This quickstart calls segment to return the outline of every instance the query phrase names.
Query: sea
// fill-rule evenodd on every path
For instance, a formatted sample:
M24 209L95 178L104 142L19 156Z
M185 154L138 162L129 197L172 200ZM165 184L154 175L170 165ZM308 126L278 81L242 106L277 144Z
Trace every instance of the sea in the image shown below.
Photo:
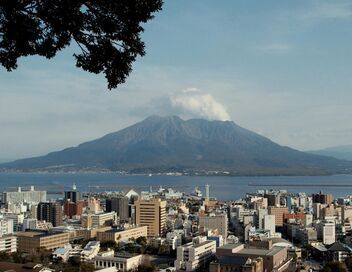
M62 192L71 188L74 183L79 191L83 192L118 191L126 192L130 189L135 189L137 192L149 190L157 191L160 187L167 188L172 188L187 193L192 193L195 189L195 187L204 192L207 183L210 188L210 196L224 201L231 200L237 200L249 193L264 189L283 190L294 193L304 192L308 194L319 192L330 193L335 197L344 197L352 194L352 175L314 176L277 176L243 177L221 176L182 176L142 175L120 175L113 173L0 173L0 191L12 191L20 187L24 190L33 186L38 189L47 190L50 198L58 198L62 197Z

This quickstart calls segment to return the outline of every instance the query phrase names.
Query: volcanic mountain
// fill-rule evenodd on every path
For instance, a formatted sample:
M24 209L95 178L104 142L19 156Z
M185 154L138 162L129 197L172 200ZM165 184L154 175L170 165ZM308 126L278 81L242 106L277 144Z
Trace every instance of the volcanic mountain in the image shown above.
M130 173L154 173L179 172L192 174L197 173L223 173L235 175L314 175L344 173L352 172L352 162L319 155L305 153L288 147L279 145L264 137L241 127L230 121L211 121L200 119L191 119L186 121L176 116L163 117L157 116L151 116L140 122L119 131L108 134L98 139L43 156L18 160L0 165L0 169L7 171L11 170L26 171L77 171L81 170L98 171L124 171Z

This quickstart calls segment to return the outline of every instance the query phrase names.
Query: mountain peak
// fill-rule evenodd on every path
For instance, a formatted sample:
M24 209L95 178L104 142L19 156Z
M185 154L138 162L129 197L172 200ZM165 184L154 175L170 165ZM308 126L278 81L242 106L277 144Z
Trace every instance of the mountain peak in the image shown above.
M20 160L0 165L0 169L11 169L31 171L36 170L63 170L98 169L133 172L156 172L183 171L187 172L226 171L237 175L280 174L313 174L340 173L348 171L352 168L352 163L331 158L309 154L281 146L260 135L241 127L230 121L210 121L202 119L194 119L184 120L177 116L161 116L153 115L136 124L119 131L106 135L101 138L60 151L51 153L45 156Z

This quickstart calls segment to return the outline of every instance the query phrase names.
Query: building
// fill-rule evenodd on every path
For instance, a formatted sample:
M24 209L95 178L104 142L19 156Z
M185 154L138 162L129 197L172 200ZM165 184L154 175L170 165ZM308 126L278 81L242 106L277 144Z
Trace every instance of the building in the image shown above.
M15 272L54 272L54 270L46 267L41 264L31 263L22 264L7 262L0 262L0 271Z
M313 203L327 204L331 204L334 200L333 196L331 195L333 194L322 194L322 192L319 192L319 194L313 194L312 197Z
M253 259L246 257L221 256L215 261L211 262L209 268L209 272L226 272L230 271L253 272L263 272L263 259L259 257L255 259Z
M88 212L91 213L101 213L100 201L97 199L93 197L92 197L88 199L88 203L87 208L88 206Z
M279 193L267 193L269 194L265 194L264 197L268 199L268 206L270 206L279 207L280 205L280 200L281 194Z
M85 247L83 249L80 254L80 258L81 262L85 262L91 260L97 256L100 250L100 242L98 241L89 241Z
M1 218L0 221L0 237L4 236L5 235L12 234L14 232L13 221L14 220L3 218Z
M10 253L18 251L17 250L17 237L13 235L5 235L1 237L0 238L0 252L6 252Z
M266 209L260 208L257 210L256 217L256 227L259 229L264 229L264 216L268 214L268 210L265 208Z
M41 221L51 222L52 223L54 227L61 226L63 225L63 214L62 207L59 203L49 202L41 202L38 204L37 211L37 219Z
M97 240L100 241L108 241L123 242L127 242L128 240L133 238L136 239L140 237L147 237L148 233L148 227L146 226L140 226L138 227L133 227L128 229L122 230L113 229L103 232L98 232L97 235Z
M130 217L130 210L129 203L129 199L128 197L120 196L118 197L116 197L109 199L106 200L106 212L112 212L112 211L116 212L119 217L120 221L129 221Z
M268 214L271 215L275 215L275 226L278 227L283 227L284 223L284 214L288 213L288 208L286 207L279 207L269 206L268 210Z
M22 214L10 213L8 213L4 215L5 218L13 221L13 231L18 231L20 230L24 220L24 214L20 213Z
M339 241L338 241L334 243L328 248L328 250L329 254L332 261L340 262L344 262L346 258L351 257L352 255L352 248L349 246Z
M284 271L284 267L287 265L288 257L287 248L283 246L272 246L271 240L266 241L254 241L254 244L246 244L248 245L240 244L228 244L222 247L217 248L216 253L217 259L225 256L239 258L237 257L248 258L254 260L258 258L263 258L263 267L264 271Z
M319 239L324 243L322 244L329 245L335 243L336 239L335 230L335 222L324 221L319 223L317 227L318 231L318 239Z
M42 248L49 250L54 250L58 248L63 247L69 243L69 233L62 233L50 234L45 232L30 231L26 232L20 232L16 233L18 243L17 247L19 252L32 253L37 251Z
M117 223L117 217L116 212L109 212L107 213L103 212L99 212L101 213L87 214L83 214L81 217L81 223L83 227L88 228L95 228L103 226L111 226Z
M86 229L88 228L84 228L76 229L75 232L75 237L78 239L89 240L97 237L97 233L100 232L104 232L110 230L111 230L111 226L106 226L104 227L92 228Z
M220 214L216 215L212 214L208 216L199 216L199 226L203 231L208 230L213 230L217 229L218 230L218 234L223 236L225 238L227 237L228 231L228 219L226 214Z
M47 197L47 195L46 191L35 191L34 186L30 186L30 190L22 191L21 187L18 187L18 190L14 192L3 192L3 199L2 197L3 203L9 204L7 203L17 204L21 203L36 204L40 202L45 202Z
M72 250L72 246L70 245L67 246L58 248L52 253L52 256L53 260L61 261L66 262L70 257L70 251Z
M133 271L137 269L140 264L142 264L143 256L143 255L121 254L115 254L117 255L107 256L96 256L94 259L94 264L96 269L112 268L116 268L115 272L116 271Z
M263 228L266 230L270 231L270 235L274 235L276 231L276 222L275 215L264 215L263 222Z
M138 200L135 202L136 224L142 226L148 226L148 236L161 236L164 232L166 228L166 201L157 198L153 198L148 200Z
M317 231L315 228L311 227L308 227L304 228L298 228L296 232L296 237L294 237L302 243L302 245L308 245L310 242L317 241L318 237Z
M69 200L71 202L78 203L76 202L80 201L80 193L77 189L75 184L73 184L73 186L72 190L68 191L65 191L64 193L65 197L64 199L65 201Z
M177 248L177 258L175 261L175 266L176 270L194 271L197 268L207 263L214 255L216 251L216 241L210 241L206 240L206 237L195 237L192 242L184 245Z
M83 201L73 202L72 203L69 199L65 201L64 206L64 214L69 218L71 218L75 216L79 216L82 214L85 203Z

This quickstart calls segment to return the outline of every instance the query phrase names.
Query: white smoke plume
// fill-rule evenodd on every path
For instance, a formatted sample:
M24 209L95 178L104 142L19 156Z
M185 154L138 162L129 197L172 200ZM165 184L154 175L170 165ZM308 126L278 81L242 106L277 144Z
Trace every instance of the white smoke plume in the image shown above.
M226 109L222 104L215 100L213 96L209 94L203 93L199 90L195 88L189 88L171 96L170 100L172 107L178 111L181 111L183 114L192 116L193 117L199 117L208 119L213 120L218 120L225 121L231 119Z

